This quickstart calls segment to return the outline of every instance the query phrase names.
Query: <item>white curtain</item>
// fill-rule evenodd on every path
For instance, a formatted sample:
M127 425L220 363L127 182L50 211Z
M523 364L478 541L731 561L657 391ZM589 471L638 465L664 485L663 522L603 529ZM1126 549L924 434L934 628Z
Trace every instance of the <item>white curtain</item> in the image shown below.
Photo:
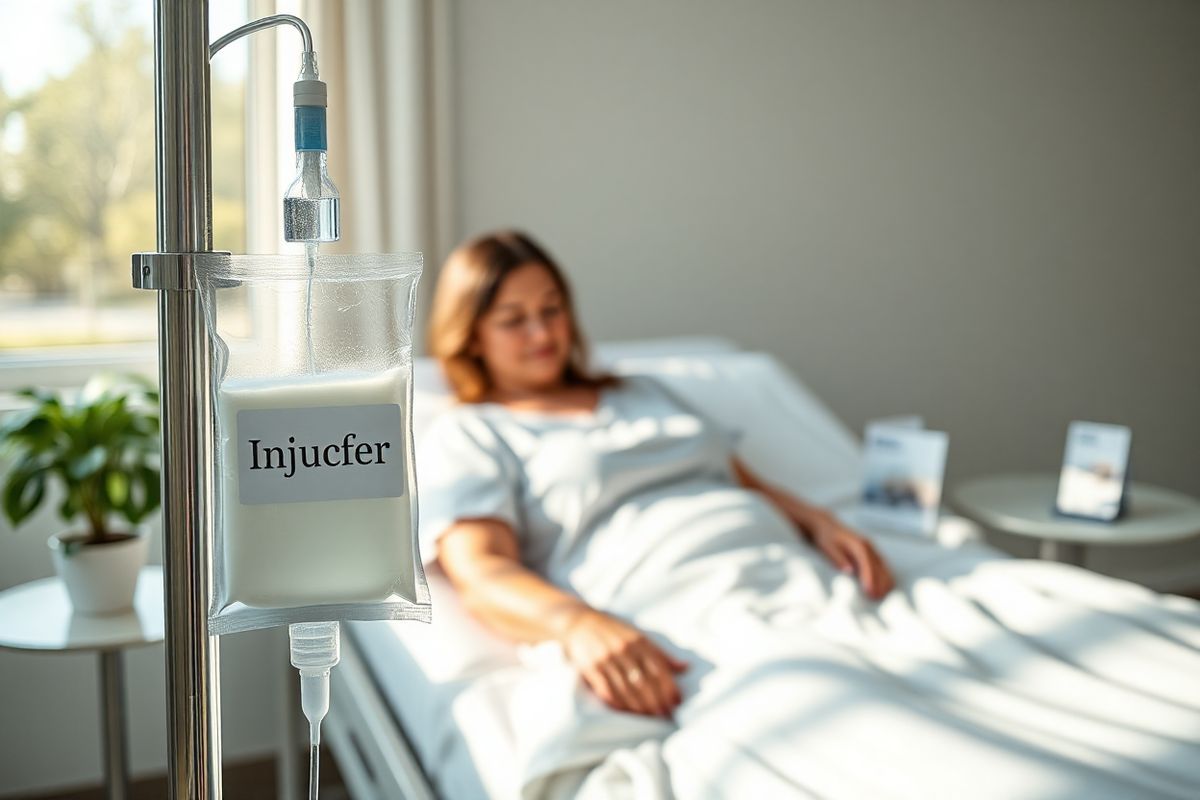
M454 244L451 157L449 53L451 4L443 0L250 0L250 18L287 12L305 19L312 31L321 77L329 87L329 170L342 195L342 239L328 252L353 253L420 251L426 256L421 305L425 307L439 266ZM295 172L292 139L291 84L300 68L300 38L290 27L252 36L247 93L247 240L249 252L290 252L283 240L279 198ZM419 319L416 351L423 352L423 320Z

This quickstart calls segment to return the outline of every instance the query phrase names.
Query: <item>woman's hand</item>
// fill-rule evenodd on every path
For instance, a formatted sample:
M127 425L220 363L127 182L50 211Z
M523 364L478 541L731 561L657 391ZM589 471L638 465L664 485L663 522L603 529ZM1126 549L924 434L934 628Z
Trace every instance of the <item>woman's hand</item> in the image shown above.
M756 475L739 458L733 457L731 464L732 470L740 485L748 489L762 493L784 516L795 524L805 538L827 557L840 570L857 574L868 596L878 601L894 587L894 580L888 568L869 540L845 527L833 515L818 507L807 503L767 483Z
M532 642L555 640L561 644L569 661L581 674L588 687L613 709L666 717L681 701L681 695L674 677L688 666L668 655L635 628L589 606L531 571L520 562L517 535L507 522L488 519L459 520L438 539L438 562L462 597L465 608L499 634L515 641Z
M873 600L882 599L894 586L894 580L886 564L868 539L845 527L831 514L821 512L808 520L805 533L810 542L840 570L857 574L864 590Z
M587 608L574 615L558 638L568 659L580 672L587 685L609 706L617 710L666 717L678 706L682 698L674 676L688 668L687 664L671 657L635 628L595 609Z

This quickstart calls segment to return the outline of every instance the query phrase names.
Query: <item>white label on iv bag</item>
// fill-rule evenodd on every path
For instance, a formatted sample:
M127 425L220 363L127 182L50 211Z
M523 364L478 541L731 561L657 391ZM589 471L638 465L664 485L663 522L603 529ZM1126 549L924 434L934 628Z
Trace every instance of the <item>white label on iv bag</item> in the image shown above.
M223 380L217 397L220 523L217 547L224 569L223 580L218 580L221 602L265 608L326 603L378 601L412 583L413 483L406 433L409 391L406 370L400 367L374 372L333 372L316 375ZM296 444L337 444L339 463L345 434L355 432L354 443L391 441L391 447L382 450L385 466L397 463L403 477L393 483L387 497L317 501L325 488L308 484L311 495L300 497L285 488L282 502L239 502L243 466L252 467L253 450L241 451L240 415L261 410L283 421L289 413L331 408L337 423L319 431L301 416L299 426L273 430L251 427L247 432L264 446L288 445L288 437L296 437ZM346 408L365 407L400 409L386 431L344 425ZM381 468L375 465L327 466L303 469L321 481L340 471L367 471ZM278 484L293 484L298 477L284 478L287 468L270 470ZM258 476L266 471L261 449ZM273 468L279 464L278 454L272 452ZM298 474L304 464L297 450ZM355 448L347 448L353 461Z
M394 497L403 496L405 487L401 409L398 404L246 409L236 414L239 502L246 505Z

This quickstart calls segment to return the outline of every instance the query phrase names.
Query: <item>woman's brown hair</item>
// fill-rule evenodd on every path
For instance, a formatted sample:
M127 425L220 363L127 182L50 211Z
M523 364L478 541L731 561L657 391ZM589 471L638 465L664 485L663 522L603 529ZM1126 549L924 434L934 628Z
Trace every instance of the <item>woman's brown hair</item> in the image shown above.
M562 378L566 384L602 387L619 384L619 377L588 371L588 347L577 323L570 288L561 269L549 253L526 234L513 230L483 234L460 245L448 258L439 275L434 296L428 336L430 352L440 363L445 376L458 399L465 403L482 402L493 386L482 359L469 353L479 319L491 306L504 279L517 268L533 262L545 267L559 288L571 327L571 350Z

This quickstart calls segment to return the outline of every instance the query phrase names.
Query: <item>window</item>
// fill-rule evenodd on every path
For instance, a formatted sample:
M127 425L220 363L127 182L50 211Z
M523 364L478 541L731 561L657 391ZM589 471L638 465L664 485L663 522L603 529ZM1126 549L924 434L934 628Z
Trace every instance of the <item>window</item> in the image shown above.
M156 293L130 287L129 253L155 248L155 205L152 4L148 2L42 0L0 5L0 367L85 358L91 353L113 353L114 346L151 341L156 337ZM245 242L244 93L246 62L244 46L223 51L211 66L213 243L222 250L242 251ZM223 2L210 5L210 30L220 34L245 22L245 4ZM135 349L148 355L148 344Z

